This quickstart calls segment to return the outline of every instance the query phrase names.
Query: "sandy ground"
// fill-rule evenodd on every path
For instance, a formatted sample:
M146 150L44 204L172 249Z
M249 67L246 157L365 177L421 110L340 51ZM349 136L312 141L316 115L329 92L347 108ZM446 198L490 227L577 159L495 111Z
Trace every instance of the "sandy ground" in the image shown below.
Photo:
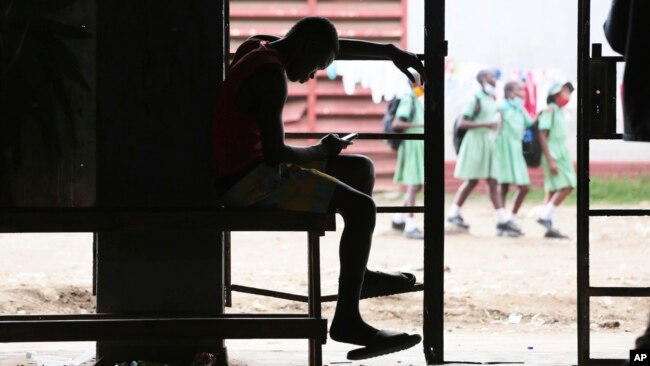
M462 213L472 226L469 233L449 233L445 237L445 329L451 341L446 344L451 351L473 350L477 352L491 352L498 344L522 348L546 343L548 349L570 355L575 352L576 309L576 276L575 207L561 207L558 212L559 227L571 236L571 240L554 241L542 239L543 230L533 219L535 208L526 205L522 211L520 224L527 235L516 239L495 237L495 216L484 199L471 199ZM86 234L39 235L25 234L1 234L0 239L0 314L86 313L95 311L92 294L92 237ZM233 283L306 294L306 236L301 233L234 233L233 238ZM596 218L591 220L591 284L597 286L648 286L650 282L650 266L646 263L650 257L650 218ZM650 299L595 298L591 300L593 340L624 356L635 338L644 328L650 308ZM390 228L390 215L379 215L369 267L375 269L411 271L422 279L423 241L409 240ZM411 332L421 332L421 293L363 301L362 312L367 320L376 326ZM302 304L235 293L232 312L279 312L307 311ZM335 293L338 270L337 248L342 223L338 222L339 232L327 234L322 241L323 294ZM326 304L323 309L326 317L331 318L334 305ZM330 341L327 347L336 350L343 346ZM381 204L394 204L398 202L383 198Z

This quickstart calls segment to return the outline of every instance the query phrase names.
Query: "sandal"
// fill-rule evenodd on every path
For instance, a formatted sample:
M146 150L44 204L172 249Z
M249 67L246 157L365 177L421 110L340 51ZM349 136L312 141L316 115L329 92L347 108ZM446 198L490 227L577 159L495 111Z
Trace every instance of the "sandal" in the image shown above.
M361 360L380 356L408 349L418 344L422 339L420 335L411 335L404 333L399 333L381 330L374 335L365 347L359 348L348 352L347 357L350 360Z
M371 272L375 274L375 276L368 277L366 273L361 292L361 299L388 296L401 293L413 287L416 282L416 278L412 273L396 272L389 272L373 271L367 270L366 272Z

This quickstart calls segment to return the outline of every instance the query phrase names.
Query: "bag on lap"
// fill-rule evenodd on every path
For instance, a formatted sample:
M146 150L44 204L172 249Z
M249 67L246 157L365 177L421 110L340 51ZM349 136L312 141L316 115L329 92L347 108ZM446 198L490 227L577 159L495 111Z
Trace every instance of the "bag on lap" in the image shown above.
M454 147L456 154L458 154L463 140L468 129L461 129L460 124L465 117L462 113L456 119L454 123L453 130L453 141ZM476 101L475 106L471 118L468 120L474 121L480 113L481 107L480 99L477 96L475 97Z
M383 118L383 133L401 133L401 130L395 130L393 127L393 122L395 118L397 110L399 106L401 99L399 98L393 98L389 103ZM389 139L385 142L391 147L392 150L397 151L403 140L395 139ZM407 122L411 122L413 121L416 109L415 98L412 98L412 102L411 111L409 118Z

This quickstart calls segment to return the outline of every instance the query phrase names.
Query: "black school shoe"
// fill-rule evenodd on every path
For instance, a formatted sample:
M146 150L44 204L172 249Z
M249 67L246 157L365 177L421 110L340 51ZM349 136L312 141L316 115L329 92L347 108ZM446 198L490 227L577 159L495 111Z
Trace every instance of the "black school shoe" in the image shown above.
M468 230L470 227L459 214L456 216L447 218L447 222L448 222L454 225L459 228L466 230Z
M568 236L563 234L556 229L555 228L551 228L547 230L544 236L545 238L556 239L569 239L569 237Z
M497 224L497 236L502 237L519 237L523 235L523 234L519 228L517 227L515 223L511 221L507 221L506 223L501 223Z
M404 236L409 239L415 239L420 240L424 239L424 234L420 229L416 228L413 229L409 231L404 231Z
M548 230L552 230L553 228L552 221L548 219L537 218L537 223L538 223L543 226Z
M400 223L396 222L391 220L391 224L392 228L396 230L403 231L405 227L405 221L403 221Z

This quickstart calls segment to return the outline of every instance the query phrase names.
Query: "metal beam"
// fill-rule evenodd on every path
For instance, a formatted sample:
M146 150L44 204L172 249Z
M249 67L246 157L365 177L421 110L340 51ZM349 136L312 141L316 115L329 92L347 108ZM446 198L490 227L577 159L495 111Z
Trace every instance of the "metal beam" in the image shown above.
M12 321L0 319L0 343L17 342L87 341L120 341L150 339L200 339L204 338L235 339L255 339L259 338L282 339L297 339L312 338L325 342L327 331L327 320L296 317L279 317L275 318L254 316L231 318L208 317L202 318L164 318L160 317L136 319L121 318L104 318L91 315L74 319L52 319L40 320L38 316L11 317Z

